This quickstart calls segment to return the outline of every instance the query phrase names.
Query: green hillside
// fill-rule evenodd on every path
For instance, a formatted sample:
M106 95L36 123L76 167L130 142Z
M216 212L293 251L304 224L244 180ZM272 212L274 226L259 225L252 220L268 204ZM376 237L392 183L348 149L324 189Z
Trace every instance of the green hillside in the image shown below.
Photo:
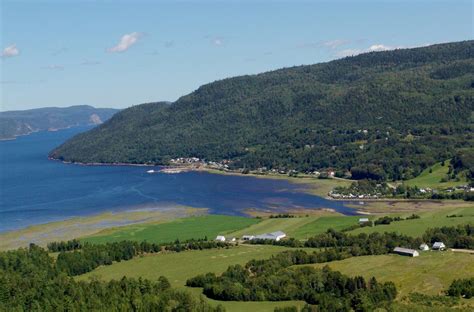
M401 180L413 178L435 163L453 157L459 148L470 149L474 146L472 137L474 102L474 40L410 49L368 53L320 64L287 68L261 74L236 77L210 83L183 97L170 105L150 104L135 106L121 112L100 127L75 137L50 153L52 157L66 161L146 163L166 164L172 158L193 156L215 161L230 159L232 168L255 168L264 167L286 170L313 171L331 167L345 171L350 170L354 179L368 178Z
M444 165L440 162L424 170L420 175L415 178L405 181L404 183L409 186L427 187L432 188L440 189L466 184L466 179L450 180L445 181L444 179L448 173L449 168L448 166L449 162L445 162L446 164Z

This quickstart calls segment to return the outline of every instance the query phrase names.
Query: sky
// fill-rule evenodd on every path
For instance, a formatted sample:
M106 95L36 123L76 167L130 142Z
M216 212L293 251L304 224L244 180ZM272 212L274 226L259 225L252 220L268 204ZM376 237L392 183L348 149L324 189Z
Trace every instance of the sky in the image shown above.
M124 108L138 104L157 101L174 101L207 83L233 76L258 73L291 66L317 63L365 52L422 46L431 44L473 39L473 1L451 1L422 0L392 1L388 0L368 1L246 1L143 1L80 1L64 0L48 1L0 0L0 87L1 97L0 110L19 110L50 106L90 105L100 107Z

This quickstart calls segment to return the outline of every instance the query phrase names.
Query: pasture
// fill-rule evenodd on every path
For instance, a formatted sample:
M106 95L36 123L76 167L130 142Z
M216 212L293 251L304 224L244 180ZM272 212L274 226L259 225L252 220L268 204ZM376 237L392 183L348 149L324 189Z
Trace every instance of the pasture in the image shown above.
M461 224L466 224L470 223L474 224L474 207L464 207L462 208L455 208L432 211L428 211L417 213L421 217L420 219L406 220L393 222L388 225L380 225L372 227L365 227L356 229L349 232L351 234L381 232L396 232L400 234L404 234L415 237L419 237L429 228L448 226L455 226ZM388 215L406 217L413 213L405 213L403 214L386 214ZM448 215L455 215L462 215L462 217L447 218ZM380 216L375 217L371 217L371 219L376 219Z
M201 295L202 289L186 288L185 283L187 279L203 273L212 272L219 274L225 271L229 265L238 264L244 264L252 259L266 259L277 253L289 249L277 246L241 245L233 248L189 251L178 253L157 254L140 257L127 261L119 262L109 266L100 267L89 273L76 277L80 280L87 280L92 277L96 277L104 280L119 279L124 276L131 277L141 277L151 279L156 279L162 275L168 278L173 287L184 288L191 292L197 296ZM282 307L291 305L304 306L303 302L296 301L282 302L228 302L205 299L210 301L210 302L223 305L227 311L273 311L275 307Z
M362 276L366 278L376 277L380 282L393 281L396 285L399 294L399 298L411 292L418 292L431 295L442 294L443 290L447 289L454 279L470 277L474 277L474 256L469 254L446 251L447 252L426 251L428 252L420 252L420 256L414 258L392 254L388 255L367 256L355 257L340 261L336 261L325 264L313 264L312 267L320 268L327 265L332 269L351 276Z
M95 235L83 238L82 240L93 243L102 243L125 240L141 241L145 241L157 243L166 243L175 241L176 239L183 240L204 238L213 239L218 235L237 231L255 224L259 223L260 219L242 217L218 215L207 215L205 216L200 216L177 219L166 223L146 223L116 228L102 231Z
M427 187L437 189L443 189L468 183L464 180L458 181L453 181L441 182L441 179L447 175L448 171L449 163L448 159L443 167L441 163L437 163L431 167L426 169L418 176L412 179L403 182L405 185L422 187L426 188Z

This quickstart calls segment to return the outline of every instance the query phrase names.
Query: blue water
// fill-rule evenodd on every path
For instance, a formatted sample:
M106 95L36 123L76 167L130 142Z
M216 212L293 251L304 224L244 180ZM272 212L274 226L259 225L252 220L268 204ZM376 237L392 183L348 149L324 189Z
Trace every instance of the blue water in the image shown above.
M72 136L88 129L83 127L63 130L55 132L39 132L10 141L0 141L0 232L18 229L31 225L66 219L77 216L86 216L108 211L119 211L148 208L164 209L176 204L201 208L209 208L211 214L243 215L243 210L250 208L282 211L286 208L331 208L346 214L354 214L354 210L345 207L343 203L328 200L298 191L302 187L282 180L262 179L244 176L217 175L199 172L190 172L178 174L147 174L148 167L118 166L86 166L67 164L46 159L48 152Z

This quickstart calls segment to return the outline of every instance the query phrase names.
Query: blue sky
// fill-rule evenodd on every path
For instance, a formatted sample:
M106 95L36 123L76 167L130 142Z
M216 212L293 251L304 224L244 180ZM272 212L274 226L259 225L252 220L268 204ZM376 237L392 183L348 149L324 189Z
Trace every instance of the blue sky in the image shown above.
M257 73L295 65L312 64L367 51L419 46L429 44L473 39L473 1L254 1L67 1L15 1L1 0L1 27L0 31L1 111L51 106L65 106L85 104L101 107L123 108L140 103L164 100L173 101L206 83L232 76Z

